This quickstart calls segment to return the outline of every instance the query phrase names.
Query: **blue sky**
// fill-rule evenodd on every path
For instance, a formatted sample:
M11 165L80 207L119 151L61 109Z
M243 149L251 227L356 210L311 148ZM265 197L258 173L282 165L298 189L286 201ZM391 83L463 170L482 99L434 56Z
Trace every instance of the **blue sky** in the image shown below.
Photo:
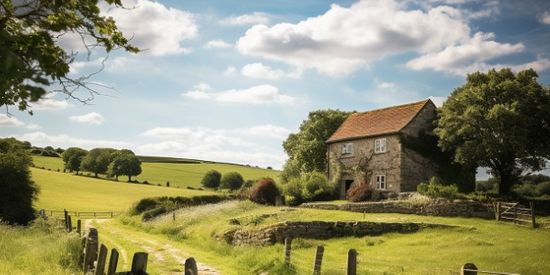
M166 1L133 0L124 2L129 9L102 8L104 14L114 17L121 28L143 52L135 55L116 50L104 61L105 69L92 78L100 94L87 106L54 92L33 106L34 116L9 108L12 116L0 115L0 136L14 136L40 146L95 148L100 147L130 148L139 154L188 157L280 168L286 159L281 144L288 134L295 131L310 111L325 108L361 111L424 99L430 97L440 103L455 88L463 84L468 72L506 67L516 70L532 67L540 74L539 81L547 86L550 82L550 1L473 1L463 0L429 1ZM106 54L95 48L89 55L75 35L67 34L58 41L66 49L81 53L71 67L75 77L97 71ZM75 95L85 99L88 94L81 92Z

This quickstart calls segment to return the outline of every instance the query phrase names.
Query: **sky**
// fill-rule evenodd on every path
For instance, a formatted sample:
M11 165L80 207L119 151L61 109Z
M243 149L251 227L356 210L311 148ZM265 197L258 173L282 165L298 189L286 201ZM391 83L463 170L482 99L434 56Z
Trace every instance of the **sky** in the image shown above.
M474 0L386 1L326 1L322 0L238 1L213 0L179 1L124 0L125 10L101 4L102 14L115 18L119 27L142 51L136 55L117 50L107 55L100 49L86 50L76 35L68 34L61 36L58 43L65 49L79 54L71 66L71 77L78 77L102 70L91 78L92 86L100 93L87 105L58 93L51 93L32 106L33 115L11 108L0 116L0 136L12 136L39 146L96 148L100 147L129 148L138 154L193 158L281 168L286 158L282 145L289 133L295 132L311 110L332 109L363 111L430 98L440 105L454 89L464 84L467 73L508 67L515 71L533 67L538 73L540 83L550 85L550 1L478 1ZM86 100L90 95L82 90L74 95Z

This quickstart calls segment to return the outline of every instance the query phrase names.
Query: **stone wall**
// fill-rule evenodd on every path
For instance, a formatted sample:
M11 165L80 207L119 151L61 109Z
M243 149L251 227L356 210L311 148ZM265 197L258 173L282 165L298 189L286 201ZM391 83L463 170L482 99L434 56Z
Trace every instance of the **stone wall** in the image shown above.
M455 226L441 224L419 223L389 223L367 222L341 222L311 221L307 222L299 221L288 221L270 226L257 230L250 231L234 229L225 232L217 237L233 245L267 245L277 243L283 243L286 237L297 238L322 239L328 239L338 237L357 236L355 237L370 236L374 236L392 232L405 233L413 233L425 228L454 228Z
M371 202L350 203L338 205L327 203L307 203L300 205L300 207L333 210L339 210L366 213L392 213L413 214L431 216L458 217L473 217L489 219L494 219L495 215L493 205L474 201L466 201L458 200L450 202L442 200L425 203L414 203L406 201L393 201Z

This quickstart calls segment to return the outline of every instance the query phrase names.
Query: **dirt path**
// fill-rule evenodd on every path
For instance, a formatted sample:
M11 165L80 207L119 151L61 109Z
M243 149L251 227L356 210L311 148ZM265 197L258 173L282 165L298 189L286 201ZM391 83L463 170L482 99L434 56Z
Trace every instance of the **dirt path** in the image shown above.
M181 249L177 247L179 245L174 241L165 239L158 236L139 231L123 225L119 224L114 220L87 220L85 223L86 228L92 226L97 228L99 233L100 242L104 241L111 246L113 246L118 250L122 257L121 268L130 269L131 254L136 251L143 251L149 254L148 270L153 268L156 274L182 274L185 261L190 255ZM197 262L199 274L204 275L217 275L220 273L215 269L202 263Z

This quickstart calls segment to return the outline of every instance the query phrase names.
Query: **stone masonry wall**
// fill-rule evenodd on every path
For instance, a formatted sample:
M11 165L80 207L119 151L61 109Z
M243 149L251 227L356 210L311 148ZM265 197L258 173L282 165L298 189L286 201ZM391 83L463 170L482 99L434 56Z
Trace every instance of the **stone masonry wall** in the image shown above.
M297 221L289 221L280 223L261 229L252 231L240 230L229 230L218 237L233 245L267 245L277 243L283 243L286 237L297 238L324 239L339 237L354 236L358 237L379 235L392 232L407 233L413 233L425 228L433 228L435 227L452 228L456 226L440 224L418 223L388 223L366 222L339 222L311 221L307 222Z

